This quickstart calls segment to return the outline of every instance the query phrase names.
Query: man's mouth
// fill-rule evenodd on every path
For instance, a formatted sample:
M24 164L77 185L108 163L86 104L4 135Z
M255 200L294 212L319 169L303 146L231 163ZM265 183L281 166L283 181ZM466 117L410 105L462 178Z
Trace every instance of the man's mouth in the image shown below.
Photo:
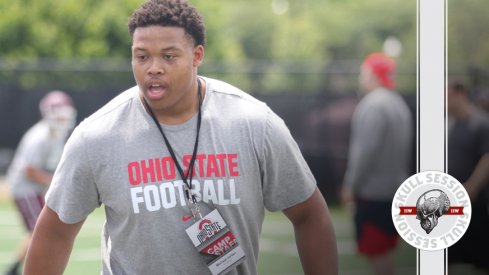
M164 95L166 91L166 87L160 84L152 84L148 86L148 90L147 96L148 96L150 100L155 100L159 99Z

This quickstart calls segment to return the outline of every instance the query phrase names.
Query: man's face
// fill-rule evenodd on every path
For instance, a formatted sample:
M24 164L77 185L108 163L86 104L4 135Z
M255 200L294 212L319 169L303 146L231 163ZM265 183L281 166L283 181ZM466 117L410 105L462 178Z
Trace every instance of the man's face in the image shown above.
M147 26L149 27L140 27L136 29L133 35L132 56L132 65L133 73L141 94L146 100L155 114L162 116L174 116L179 114L188 108L192 108L196 98L197 68L203 62L204 50L202 46L195 46L190 36L186 35L184 29L177 27Z
M447 111L449 115L457 115L460 109L461 104L464 100L465 95L463 92L455 90L452 86L449 85L447 91Z

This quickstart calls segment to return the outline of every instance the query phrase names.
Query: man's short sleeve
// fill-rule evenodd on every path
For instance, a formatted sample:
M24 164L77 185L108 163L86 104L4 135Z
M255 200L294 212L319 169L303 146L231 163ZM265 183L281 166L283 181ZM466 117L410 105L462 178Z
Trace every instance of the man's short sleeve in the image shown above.
M87 155L87 151L84 145L81 131L77 128L69 139L66 145L60 162L56 170L50 187L46 196L46 202L47 206L57 213L60 219L64 222L70 224L76 223L84 219L96 208L100 206L99 196Z
M282 119L272 112L270 112L265 133L264 142L264 150L262 168L262 177L264 202L267 209L271 211L283 210L306 200L311 196L316 187L316 182L306 162L303 157L299 148Z

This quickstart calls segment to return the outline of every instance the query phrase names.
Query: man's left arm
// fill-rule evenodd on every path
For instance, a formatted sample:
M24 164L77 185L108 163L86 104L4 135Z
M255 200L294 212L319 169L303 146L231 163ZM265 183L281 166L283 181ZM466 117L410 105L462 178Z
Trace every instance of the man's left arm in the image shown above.
M465 187L468 193L470 198L474 201L478 197L480 192L489 184L489 153L487 153L482 156L468 180L464 183L464 187Z
M338 261L337 248L335 236L331 218L326 202L317 187L312 196L305 201L289 208L283 211L292 223L294 228L297 247L303 268L305 274L309 274L334 275L338 274Z

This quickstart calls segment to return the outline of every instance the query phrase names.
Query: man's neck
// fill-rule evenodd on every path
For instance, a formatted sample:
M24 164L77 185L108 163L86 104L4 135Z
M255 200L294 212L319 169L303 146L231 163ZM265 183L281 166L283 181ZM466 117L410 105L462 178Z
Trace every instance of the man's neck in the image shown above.
M459 106L459 107L454 114L454 117L458 120L463 120L467 118L473 110L473 107L471 103L467 102L461 102Z

